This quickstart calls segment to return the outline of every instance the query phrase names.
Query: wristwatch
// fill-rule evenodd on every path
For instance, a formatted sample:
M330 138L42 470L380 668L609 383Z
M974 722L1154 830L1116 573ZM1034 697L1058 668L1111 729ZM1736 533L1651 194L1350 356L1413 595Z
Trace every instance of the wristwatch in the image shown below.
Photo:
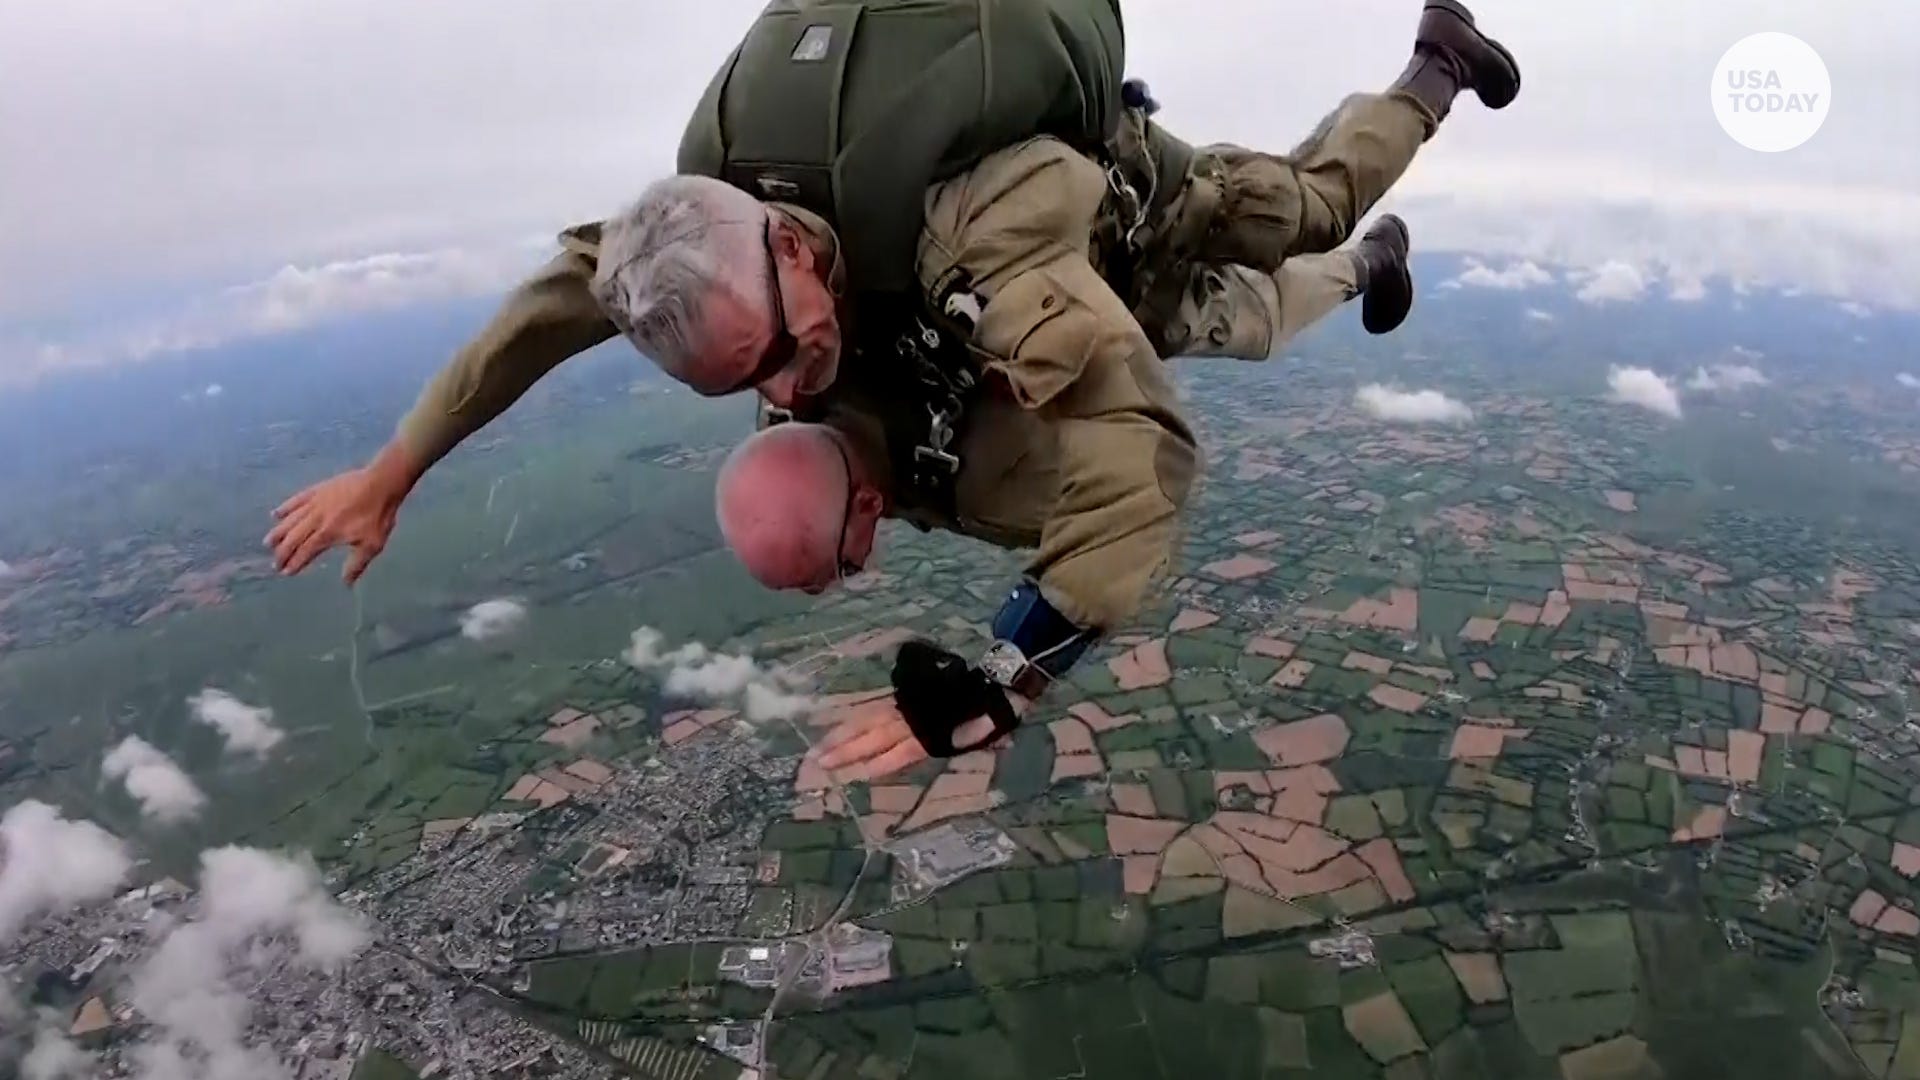
M1043 670L1035 665L1011 642L997 640L983 654L978 666L995 684L1030 701L1039 699L1051 679Z

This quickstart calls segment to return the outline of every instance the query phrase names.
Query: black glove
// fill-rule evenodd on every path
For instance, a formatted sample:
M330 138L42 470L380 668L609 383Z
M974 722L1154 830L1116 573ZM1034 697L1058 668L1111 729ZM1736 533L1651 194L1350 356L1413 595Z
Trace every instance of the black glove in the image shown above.
M1159 103L1152 97L1147 85L1142 79L1130 78L1122 82L1122 102L1126 108L1139 108L1148 116L1154 115L1160 108Z
M930 641L914 639L900 645L892 671L895 704L916 739L931 757L947 758L980 749L1018 727L1020 721L1004 691L981 670ZM983 714L993 719L993 732L973 744L955 747L952 737L961 725Z

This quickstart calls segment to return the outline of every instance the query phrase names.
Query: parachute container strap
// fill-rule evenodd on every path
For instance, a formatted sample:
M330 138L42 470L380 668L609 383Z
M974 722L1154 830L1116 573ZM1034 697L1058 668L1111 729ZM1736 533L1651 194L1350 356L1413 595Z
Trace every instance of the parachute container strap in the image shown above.
M1190 172L1176 195L1168 200L1161 213L1171 215L1153 240L1151 257L1143 260L1145 270L1138 285L1140 294L1133 310L1141 326L1166 327L1177 315L1194 266L1215 229L1223 197L1223 178L1210 168Z

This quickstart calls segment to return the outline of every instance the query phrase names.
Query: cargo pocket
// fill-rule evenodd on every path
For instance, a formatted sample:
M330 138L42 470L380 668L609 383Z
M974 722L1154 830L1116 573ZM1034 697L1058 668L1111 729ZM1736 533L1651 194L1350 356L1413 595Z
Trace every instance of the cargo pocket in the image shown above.
M975 345L996 359L991 365L1005 376L1017 401L1027 409L1041 409L1082 374L1095 345L1091 312L1049 269L1036 269L1012 278L984 307L974 335Z

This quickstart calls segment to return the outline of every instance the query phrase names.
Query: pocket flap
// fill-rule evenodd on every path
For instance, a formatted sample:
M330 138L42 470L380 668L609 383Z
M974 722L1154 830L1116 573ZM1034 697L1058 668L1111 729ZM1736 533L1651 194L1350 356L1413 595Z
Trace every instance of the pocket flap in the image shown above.
M1078 378L1085 368L1095 342L1087 324L1092 314L1054 273L1043 267L1012 278L984 307L975 330L975 344L990 357L989 364L1006 378L1017 400L1028 409L1042 407Z

